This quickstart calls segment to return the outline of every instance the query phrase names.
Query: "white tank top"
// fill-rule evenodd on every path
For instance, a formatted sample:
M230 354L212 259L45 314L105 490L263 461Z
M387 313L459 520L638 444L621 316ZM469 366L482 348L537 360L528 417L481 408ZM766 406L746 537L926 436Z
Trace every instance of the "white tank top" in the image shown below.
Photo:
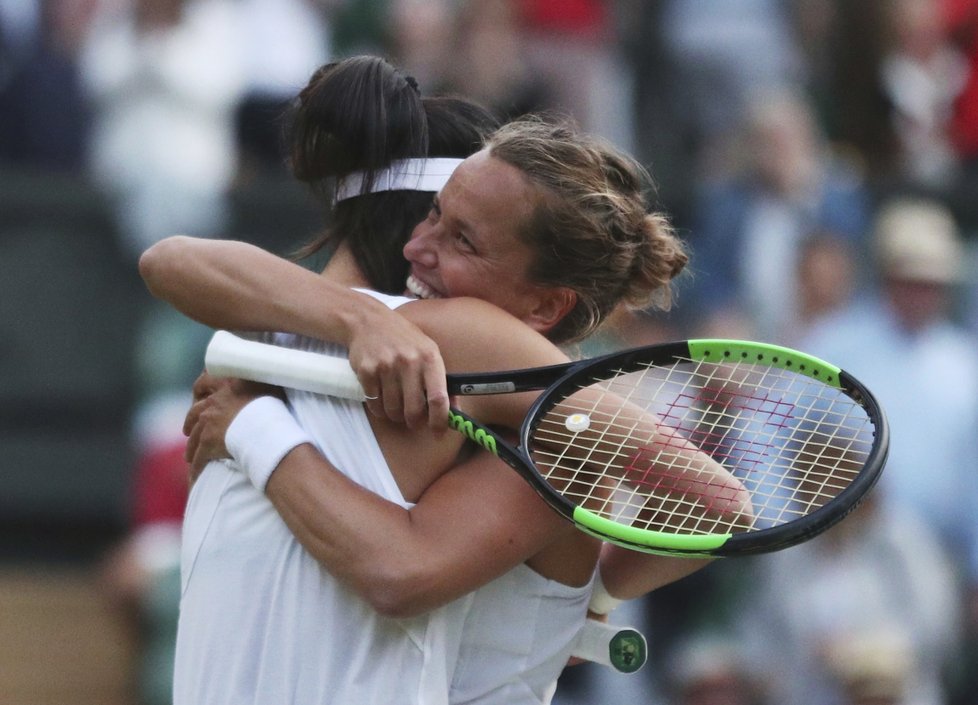
M459 626L471 600L471 595L417 618L391 619L380 616L365 601L339 583L302 548L264 494L252 487L245 474L217 461L206 468L193 487L187 506L182 553L182 590L175 664L174 705L281 705L285 703L419 705L447 705L448 682L458 653ZM387 499L408 508L385 462L361 404L292 391L287 393L294 413L324 454L339 469L360 484ZM276 343L345 356L342 348L295 336L276 336ZM377 296L393 308L409 299Z
M454 705L545 705L551 701L558 677L569 659L576 634L584 622L592 586L572 587L543 577L525 565L520 565L476 591L471 607L464 619L461 650L451 688L450 701Z
M198 477L189 497L184 526L181 566L183 588L176 649L174 705L279 705L283 703L417 705L540 705L550 703L558 676L569 658L573 640L584 619L591 586L575 588L544 578L523 564L466 597L417 618L395 620L381 617L364 601L333 578L300 545L266 497L230 464L214 462ZM321 452L347 476L386 499L408 507L384 459L361 404L289 390L288 401L301 425L313 436ZM344 348L297 336L275 335L276 344L346 356ZM409 300L368 292L394 308Z

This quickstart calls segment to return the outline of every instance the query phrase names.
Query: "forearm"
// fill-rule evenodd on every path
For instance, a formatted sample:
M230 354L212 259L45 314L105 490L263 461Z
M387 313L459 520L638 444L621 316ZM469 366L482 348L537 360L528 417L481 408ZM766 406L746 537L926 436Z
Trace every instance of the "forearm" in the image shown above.
M416 574L426 549L413 524L408 510L363 488L330 466L312 446L304 445L296 448L280 463L266 485L265 493L302 546L335 577L349 586L381 613L391 616L403 616L437 606L437 598L430 604L408 605L408 585L419 582ZM423 592L415 586L410 592Z
M407 617L429 611L469 593L524 562L566 530L564 522L546 508L530 487L492 457L479 457L442 476L410 511L365 489L337 471L310 445L299 446L283 459L266 486L265 492L300 543L335 577L344 582L381 613L393 617Z
M644 553L609 544L604 544L599 563L602 581L606 590L612 597L622 600L628 600L640 597L652 591L688 576L704 567L715 559L709 558L697 558L675 557Z
M282 402L266 397L254 400L238 412L225 434L226 450L256 488L264 492L303 547L335 577L344 582L382 614L399 617L416 615L447 603L491 581L532 556L570 527L553 512L549 511L531 487L489 453L478 453L433 481L410 510L364 488L332 466L315 447ZM436 462L430 453L412 454L415 463ZM224 415L224 411L202 409L201 416ZM219 401L230 393L227 387L211 396ZM222 406L217 401L203 406Z
M379 302L248 243L175 236L161 241L144 252L139 263L140 273L152 295L169 303L185 315L211 327L247 331L286 331L348 345L354 327L368 325L363 321L372 314L386 315L390 310Z

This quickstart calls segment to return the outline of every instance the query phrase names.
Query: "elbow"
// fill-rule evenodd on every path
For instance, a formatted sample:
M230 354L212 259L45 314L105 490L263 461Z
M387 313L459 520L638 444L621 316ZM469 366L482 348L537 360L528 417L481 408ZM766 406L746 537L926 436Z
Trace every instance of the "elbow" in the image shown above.
M156 243L143 252L138 261L138 270L140 275L150 292L157 296L161 296L165 291L165 284L169 277L169 273L179 266L179 260L190 238L183 236L172 236Z
M376 575L364 584L357 586L356 590L376 612L385 617L395 619L402 619L416 617L440 606L449 600L439 600L439 592L431 577L415 566L401 570L391 571Z
M418 605L418 601L412 596L403 593L395 589L389 589L384 586L378 586L365 595L366 600L376 612L384 617L394 619L405 619L415 617L428 611Z

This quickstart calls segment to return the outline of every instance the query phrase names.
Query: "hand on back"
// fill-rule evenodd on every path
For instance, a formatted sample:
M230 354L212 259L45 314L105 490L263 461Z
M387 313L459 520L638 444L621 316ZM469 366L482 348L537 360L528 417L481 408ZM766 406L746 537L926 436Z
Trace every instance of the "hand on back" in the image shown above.
M418 430L426 424L434 430L447 428L449 401L445 377L445 365L437 344L418 327L399 314L388 309L378 314L369 311L353 331L349 345L349 359L368 397L367 408L373 414Z
M242 408L259 396L283 396L282 390L276 387L237 379L218 378L203 372L193 385L193 403L185 418L183 432L188 437L185 458L190 465L190 483L192 484L211 460L230 458L225 443L225 436L228 428Z

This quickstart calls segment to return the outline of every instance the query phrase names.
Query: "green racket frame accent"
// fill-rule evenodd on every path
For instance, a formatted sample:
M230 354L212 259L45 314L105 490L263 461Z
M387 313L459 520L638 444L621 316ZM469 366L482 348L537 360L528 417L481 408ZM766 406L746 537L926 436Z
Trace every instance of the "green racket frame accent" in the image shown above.
M572 519L583 530L596 537L632 548L643 546L665 552L676 551L693 554L706 554L719 549L732 537L731 533L721 534L693 535L683 536L632 527L602 517L578 505L573 508Z
M762 364L795 371L834 387L841 389L840 368L813 356L772 344L722 339L693 339L688 341L688 345L691 357L696 360L719 363L728 362L738 362Z
M748 555L779 550L808 539L835 524L848 514L875 483L885 463L889 442L885 415L868 389L842 369L814 356L777 345L730 339L695 339L623 351L576 363L527 370L467 376L466 383L496 382L504 374L519 391L546 389L532 405L520 431L518 444L514 445L488 427L454 407L451 411L451 427L507 463L529 482L552 509L573 522L579 529L596 538L644 553L693 558ZM532 446L531 436L537 420L557 403L565 392L573 392L579 384L593 382L592 369L613 369L628 372L640 369L648 363L663 364L685 360L710 364L738 364L768 366L794 372L841 391L866 409L872 420L876 435L872 456L859 476L830 503L809 515L787 523L755 531L684 535L629 526L604 517L580 506L555 490L533 464L524 450ZM457 393L465 394L469 385L459 383Z

